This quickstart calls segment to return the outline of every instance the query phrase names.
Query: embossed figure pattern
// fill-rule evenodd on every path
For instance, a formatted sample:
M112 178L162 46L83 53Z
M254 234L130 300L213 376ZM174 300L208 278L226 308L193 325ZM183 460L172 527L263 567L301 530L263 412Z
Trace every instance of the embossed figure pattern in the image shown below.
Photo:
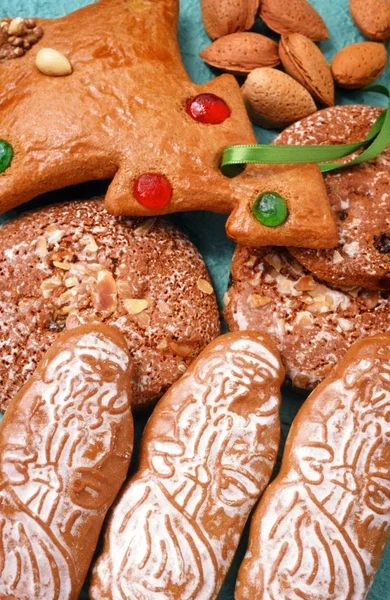
M308 399L294 422L287 441L281 472L265 493L255 513L251 526L249 548L240 570L236 587L235 600L365 600L380 561L390 528L390 334L382 334L356 343L339 365Z
M44 31L43 36L24 57L0 63L0 138L12 146L14 155L11 165L0 176L0 211L4 212L44 192L95 179L113 179L106 198L107 209L114 214L140 216L192 210L210 210L222 213L234 212L228 226L228 234L248 245L272 244L331 247L337 243L336 229L320 171L316 165L297 165L254 166L233 180L224 177L219 169L222 149L233 144L257 143L234 76L224 75L200 87L191 82L182 64L177 37L179 0L102 0L60 19L35 21ZM284 226L271 231L255 220L248 209L258 194L271 189L281 194L289 204L290 216ZM201 94L214 94L229 106L228 117L219 124L201 123L186 112L187 103ZM54 78L42 75L35 66L36 54L44 47L56 49L68 58L74 70L70 76ZM159 191L165 190L163 206L159 206L159 195L145 206L136 182L149 180L151 174ZM23 81L23 95L14 90Z
M130 406L132 369L125 342L118 330L105 326L84 326L60 336L45 356L32 377L13 400L0 426L0 598L23 600L76 600L83 584L106 513L125 478L132 451L133 427Z
M146 428L142 442L139 471L130 482L112 513L106 534L103 553L94 568L90 596L94 600L112 599L189 600L210 600L216 597L232 560L249 512L268 481L273 469L279 441L279 422L280 388L284 374L279 355L268 338L251 332L229 334L218 338L205 349L183 377L166 394L157 406Z

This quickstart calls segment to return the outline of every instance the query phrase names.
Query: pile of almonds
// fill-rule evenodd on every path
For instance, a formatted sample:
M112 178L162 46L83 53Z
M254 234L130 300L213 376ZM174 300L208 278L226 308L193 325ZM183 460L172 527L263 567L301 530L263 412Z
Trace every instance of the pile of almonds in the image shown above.
M387 53L383 42L390 38L390 0L349 0L352 19L363 34L372 41L352 44L337 52L330 66L315 42L328 39L329 35L325 22L307 0L259 0L246 0L201 0L204 27L214 42L200 53L201 58L210 65L238 76L247 76L242 88L243 98L252 122L267 128L282 128L316 111L317 105L334 106L334 84L347 89L358 89L373 82L383 71L387 63ZM280 36L279 44L264 35L248 31L254 24L257 13L267 27ZM281 63L285 72L275 68Z

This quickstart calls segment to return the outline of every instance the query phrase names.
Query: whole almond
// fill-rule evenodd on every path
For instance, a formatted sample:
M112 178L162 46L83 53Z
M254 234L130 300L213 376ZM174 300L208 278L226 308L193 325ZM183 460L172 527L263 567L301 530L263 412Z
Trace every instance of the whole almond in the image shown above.
M315 9L305 0L261 0L259 16L270 29L280 34L296 33L300 33L315 41L326 40L329 36L327 28L324 21Z
M363 35L369 39L377 41L385 41L390 39L390 4L389 0L350 0L350 10L352 18L356 25Z
M201 52L200 56L204 61L210 65L234 74L239 74L248 73L256 68L263 67L272 67L277 66L280 62L278 46L274 41L260 34L254 33L238 32L238 33L227 35L215 41Z
M36 60L36 66L40 72L48 76L58 77L70 75L73 71L72 66L68 59L63 54L56 50L49 48L43 48L37 53Z
M346 46L334 56L331 66L333 76L337 84L341 87L349 89L358 89L367 85L376 80L385 69L387 62L387 52L384 44L373 42L361 42Z
M311 94L318 101L327 106L334 106L334 83L331 70L325 57L321 51L312 40L298 33L294 33L281 36L279 52L282 63L287 73L303 85Z
M201 6L203 23L206 31L211 39L216 39L229 34L248 30L253 26L258 8L259 4L259 0L201 0Z
M252 71L248 76L242 88L243 97L250 119L255 123L266 128L282 128L311 114L316 111L316 106L309 92L292 77L278 70L270 68L259 68Z

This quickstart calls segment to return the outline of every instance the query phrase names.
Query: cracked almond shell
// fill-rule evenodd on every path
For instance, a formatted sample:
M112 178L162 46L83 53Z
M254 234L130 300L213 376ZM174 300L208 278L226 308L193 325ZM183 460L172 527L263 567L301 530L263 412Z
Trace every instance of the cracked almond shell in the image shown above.
M279 52L282 63L287 73L295 79L305 87L317 101L326 106L334 106L334 82L330 67L324 55L314 42L308 38L297 33L287 35L283 35L280 42Z
M238 32L238 33L227 35L215 41L200 53L200 57L207 63L212 66L234 74L243 74L248 73L256 68L263 67L276 67L280 62L278 44L265 36L255 33Z

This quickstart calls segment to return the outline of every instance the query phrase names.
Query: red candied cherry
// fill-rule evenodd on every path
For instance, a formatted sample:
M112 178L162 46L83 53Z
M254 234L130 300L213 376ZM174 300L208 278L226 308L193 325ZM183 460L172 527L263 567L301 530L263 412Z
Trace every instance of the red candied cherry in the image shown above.
M164 175L156 173L146 173L141 175L134 181L133 194L137 201L143 206L152 210L161 210L170 202L172 195L172 188L170 183Z
M201 123L210 124L214 125L223 123L226 119L230 117L231 111L229 107L223 99L211 93L204 93L187 100L186 107L186 112L195 120Z

